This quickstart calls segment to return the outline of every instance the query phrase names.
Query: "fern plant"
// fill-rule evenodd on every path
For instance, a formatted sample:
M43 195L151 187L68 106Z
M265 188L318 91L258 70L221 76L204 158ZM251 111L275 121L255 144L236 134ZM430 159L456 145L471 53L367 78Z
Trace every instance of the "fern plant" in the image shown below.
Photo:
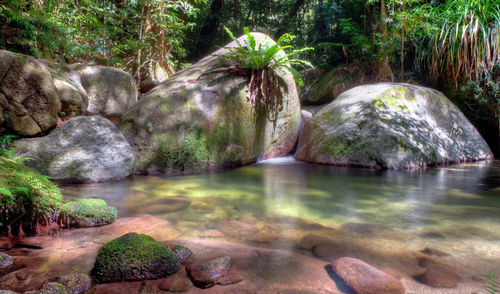
M0 156L13 160L18 163L22 163L26 161L32 159L28 157L22 157L13 146L13 143L17 136L8 134L9 135L1 135L0 138Z
M248 77L249 81L247 100L251 103L254 109L257 114L266 114L268 119L275 125L278 117L278 113L283 110L283 92L288 90L286 87L286 83L278 73L281 70L287 70L291 72L295 81L302 87L303 83L301 75L293 66L314 67L307 61L292 57L305 51L314 49L309 47L300 49L295 49L290 45L281 45L284 43L289 43L293 40L294 36L287 34L283 34L276 43L272 44L271 40L267 38L257 45L255 38L249 31L247 27L244 28L244 33L246 37L242 42L236 38L232 32L226 27L224 28L232 40L236 42L237 46L227 48L228 53L221 56L232 61L237 65L223 70L225 70L231 73ZM291 52L287 54L282 54L279 52L291 48Z
M490 272L487 281L487 285L485 286L485 290L490 294L499 294L500 292L500 284L497 282L495 277L492 272Z

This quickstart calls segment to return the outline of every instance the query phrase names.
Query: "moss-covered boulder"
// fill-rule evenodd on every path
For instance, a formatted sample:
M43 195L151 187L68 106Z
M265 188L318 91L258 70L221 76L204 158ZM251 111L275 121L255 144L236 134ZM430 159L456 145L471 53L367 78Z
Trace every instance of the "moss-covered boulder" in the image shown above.
M492 157L491 150L477 131L455 105L440 92L427 88L406 84L384 83L357 87L342 94L335 100L318 112L306 125L295 158L302 161L325 164L402 169L424 167L428 165L443 164L488 159Z
M19 234L20 225L26 234L35 234L37 225L45 225L48 221L52 221L54 216L61 205L63 198L59 188L46 177L31 169L4 157L0 157L0 234L7 234L9 224L13 235Z
M134 161L134 157L130 145L112 122L102 116L80 116L71 119L62 127L55 130L45 137L16 140L15 146L23 156L33 158L24 164L61 182L83 183L88 182L100 182L121 179L131 174Z
M92 227L105 225L113 223L117 217L117 212L116 208L107 205L107 204L104 200L93 198L85 198L83 199L76 199L63 204L59 212L59 217L62 223L67 226L80 228L85 227Z
M54 85L53 79L46 65L32 57L3 50L0 50L0 129L6 129L10 133L14 133L21 136L33 136L47 132L51 129L56 126L58 114L61 108L61 106L56 89Z
M286 82L287 91L284 95L284 108L279 114L276 126L263 115L256 115L251 104L247 101L248 79L240 76L230 75L214 71L231 65L230 61L219 56L228 52L223 48L204 58L195 64L177 73L146 94L123 115L119 128L132 146L136 159L135 167L138 172L185 173L200 171L215 168L238 166L254 162L259 158L268 158L286 155L293 149L297 139L300 122L300 106L296 86L291 73L287 72L278 73ZM265 34L253 33L258 43L265 39ZM227 46L235 46L234 42Z
M118 69L110 67L97 65L85 65L80 64L76 65L71 65L70 68L79 72L81 76L81 83L88 96L89 100L87 112L93 115L100 115L111 118L114 117L119 117L131 106L137 102L138 96L137 88L134 80L131 75Z
M129 233L111 241L105 245L99 250L94 267L91 271L91 275L95 282L102 283L121 281L136 281L148 279L156 279L173 273L177 271L179 266L177 256L174 252L155 240L151 237L143 234Z
M348 65L341 65L333 69L325 74L310 87L304 91L301 92L300 99L303 105L316 105L328 103L334 100L340 94L364 82L365 80L365 70L359 63L352 63Z

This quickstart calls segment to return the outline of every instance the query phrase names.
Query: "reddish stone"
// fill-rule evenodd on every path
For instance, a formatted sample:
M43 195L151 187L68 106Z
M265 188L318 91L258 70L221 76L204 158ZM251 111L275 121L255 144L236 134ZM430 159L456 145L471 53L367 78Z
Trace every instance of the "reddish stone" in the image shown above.
M342 257L332 261L332 268L343 281L357 294L405 294L405 289L401 282L400 282L390 275L377 269L361 260L348 257Z
M436 263L431 263L425 273L419 278L421 282L435 288L456 288L459 281L461 281L461 277L455 273L443 267Z

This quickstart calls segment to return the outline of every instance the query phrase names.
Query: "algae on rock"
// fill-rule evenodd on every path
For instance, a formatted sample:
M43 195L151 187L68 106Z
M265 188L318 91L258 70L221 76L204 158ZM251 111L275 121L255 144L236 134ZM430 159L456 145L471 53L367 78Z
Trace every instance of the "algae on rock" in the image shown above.
M143 234L129 233L109 242L99 249L94 267L91 271L92 278L98 283L104 283L120 281L136 281L159 278L173 273L177 271L179 266L178 258L174 251L169 249L149 236Z

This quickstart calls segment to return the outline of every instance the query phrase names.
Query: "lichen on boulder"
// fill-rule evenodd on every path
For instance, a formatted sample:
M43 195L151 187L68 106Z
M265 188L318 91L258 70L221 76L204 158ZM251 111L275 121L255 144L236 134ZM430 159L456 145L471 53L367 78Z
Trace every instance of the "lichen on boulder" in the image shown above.
M111 241L99 249L95 264L90 274L96 283L104 283L120 281L135 281L159 278L173 273L177 271L179 266L177 256L174 252L155 240L151 237L146 235L134 233L129 233Z
M290 72L279 72L280 77L285 79L287 91L284 96L284 109L280 112L275 128L265 115L256 115L251 104L247 101L248 81L245 77L220 73L220 69L229 67L231 62L219 55L227 54L227 49L223 48L191 66L177 73L146 94L123 115L119 128L130 143L136 157L135 170L140 173L189 173L218 168L239 166L254 162L260 158L269 158L286 155L293 149L297 138L300 124L300 106L295 82ZM258 43L265 39L265 34L253 33ZM227 46L236 46L235 41Z
M86 198L82 199L76 199L63 204L59 212L59 217L62 223L69 227L75 227L79 228L86 227L92 227L106 225L114 222L117 217L117 212L116 208L107 205L107 204L104 200L93 198Z
M127 141L112 122L102 116L80 116L71 119L62 127L55 130L45 137L37 138L22 139L15 142L15 146L23 156L33 158L24 164L61 182L83 183L108 181L121 179L131 174L134 161L131 147Z
M56 126L58 114L61 108L61 106L56 89L54 85L53 79L46 65L33 57L2 50L0 52L0 130L4 128L10 133L14 133L21 136L35 136L47 132L51 129Z
M445 164L488 159L492 157L491 150L474 127L453 103L438 91L418 86L406 84L382 83L357 87L341 94L338 98L320 110L306 125L295 156L298 160L315 163L338 165L399 169L418 168L432 165Z

